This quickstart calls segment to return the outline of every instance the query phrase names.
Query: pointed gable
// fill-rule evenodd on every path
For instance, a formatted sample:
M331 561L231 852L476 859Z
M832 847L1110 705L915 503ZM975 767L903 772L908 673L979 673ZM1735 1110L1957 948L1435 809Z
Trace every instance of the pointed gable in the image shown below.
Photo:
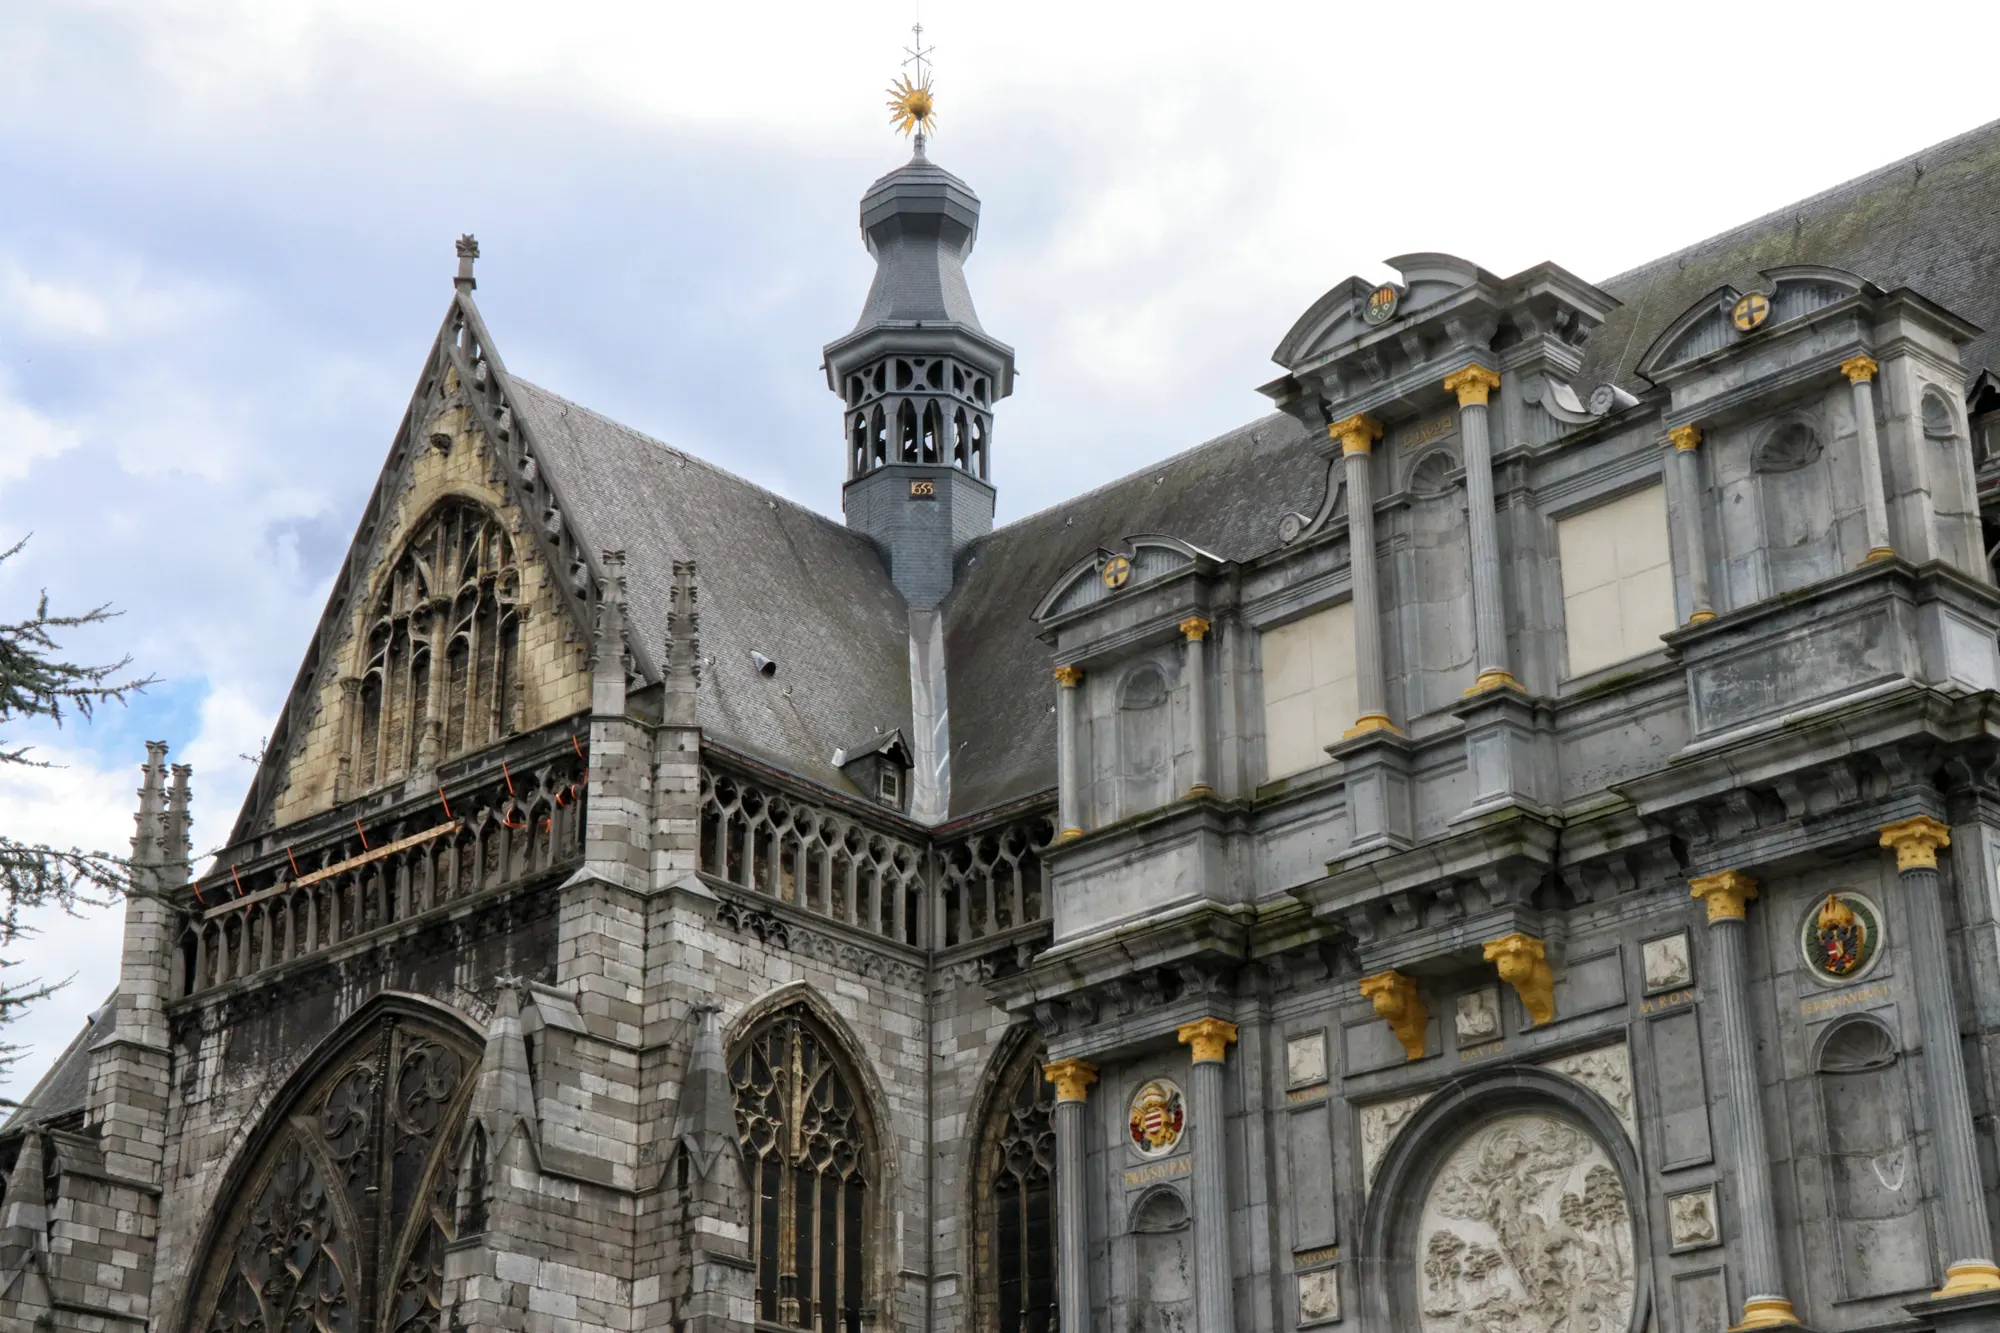
M231 841L302 818L488 743L581 712L590 704L585 627L593 614L594 562L515 420L510 383L466 289L455 296L238 820Z

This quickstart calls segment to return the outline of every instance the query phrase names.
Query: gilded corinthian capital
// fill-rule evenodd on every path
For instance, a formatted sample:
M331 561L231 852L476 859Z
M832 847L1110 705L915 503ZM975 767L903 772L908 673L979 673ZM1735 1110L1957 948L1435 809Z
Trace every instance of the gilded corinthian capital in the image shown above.
M1461 407L1488 404L1490 390L1499 387L1500 379L1497 373L1477 364L1466 367L1447 376L1443 382L1443 388L1448 392L1455 393Z

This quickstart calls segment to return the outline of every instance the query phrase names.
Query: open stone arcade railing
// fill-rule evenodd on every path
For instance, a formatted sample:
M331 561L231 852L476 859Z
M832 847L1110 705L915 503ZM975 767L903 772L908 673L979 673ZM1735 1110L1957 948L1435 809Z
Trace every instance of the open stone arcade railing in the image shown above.
M701 771L701 871L713 879L888 941L928 950L953 949L1046 921L1049 908L1040 850L1054 835L1050 813L1038 810L1002 823L953 834L934 844L925 829L883 813L844 809L743 770L723 766L711 751Z
M333 829L307 827L299 843L274 847L258 857L212 870L190 892L179 950L177 994L199 994L429 915L581 861L585 772L578 743L565 727L558 735L527 738L534 746L456 776L448 765L435 795L415 797Z
M586 774L576 742L566 730L507 761L447 779L438 796L406 799L350 824L305 829L297 844L268 846L259 856L211 870L190 892L179 949L177 994L209 992L581 862ZM1054 834L1050 811L1038 808L931 839L927 830L884 812L847 809L755 774L718 765L710 751L700 773L700 869L714 880L868 936L919 950L963 953L1045 932L1050 906L1040 851Z

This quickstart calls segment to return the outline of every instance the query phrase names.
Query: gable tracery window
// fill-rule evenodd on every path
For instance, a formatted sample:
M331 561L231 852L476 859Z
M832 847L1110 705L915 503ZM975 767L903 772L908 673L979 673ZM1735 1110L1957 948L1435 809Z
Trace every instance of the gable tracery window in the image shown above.
M750 1200L750 1230L755 1271L755 1315L760 1321L826 1333L860 1333L869 1241L869 1191L875 1183L872 1137L850 1073L827 1029L801 1004L787 1007L759 1023L742 1041L730 1064L739 1139Z
M440 1300L445 1249L456 1237L454 1147L475 1082L478 1052L469 1039L413 1016L391 1012L366 1023L295 1097L274 1107L268 1115L269 1137L224 1203L211 1245L198 1270L185 1328L191 1333L237 1333L253 1329L356 1333L367 1327L387 1333L441 1333Z
M358 724L354 730L353 766L361 791L514 733L522 728L519 635L524 612L520 602L520 572L514 540L496 516L470 500L448 500L427 514L382 584L366 625L365 656L358 683Z
M973 1195L975 1300L975 1333L1054 1333L1059 1327L1056 1282L1056 1199L1054 1089L1041 1072L1048 1055L1038 1042L1028 1041L1009 1059L997 1080L975 1143Z

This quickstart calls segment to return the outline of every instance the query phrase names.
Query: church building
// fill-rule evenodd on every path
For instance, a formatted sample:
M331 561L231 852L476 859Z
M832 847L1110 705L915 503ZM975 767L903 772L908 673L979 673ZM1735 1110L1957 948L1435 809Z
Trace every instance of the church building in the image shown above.
M2000 331L2000 121L1603 282L1546 262L1508 276L1439 252L1390 259L1396 281L1341 280L1274 339L1269 414L1051 510L996 527L1017 352L980 321L968 279L981 201L928 153L929 85L897 90L916 153L861 196L860 231L878 267L855 324L826 343L825 493L842 469L840 523L515 376L475 302L477 243L464 236L441 325L224 851L191 873L189 770L148 747L116 991L0 1132L0 1329L142 1333L1599 1333L2000 1329L1995 1121L2000 1071Z

